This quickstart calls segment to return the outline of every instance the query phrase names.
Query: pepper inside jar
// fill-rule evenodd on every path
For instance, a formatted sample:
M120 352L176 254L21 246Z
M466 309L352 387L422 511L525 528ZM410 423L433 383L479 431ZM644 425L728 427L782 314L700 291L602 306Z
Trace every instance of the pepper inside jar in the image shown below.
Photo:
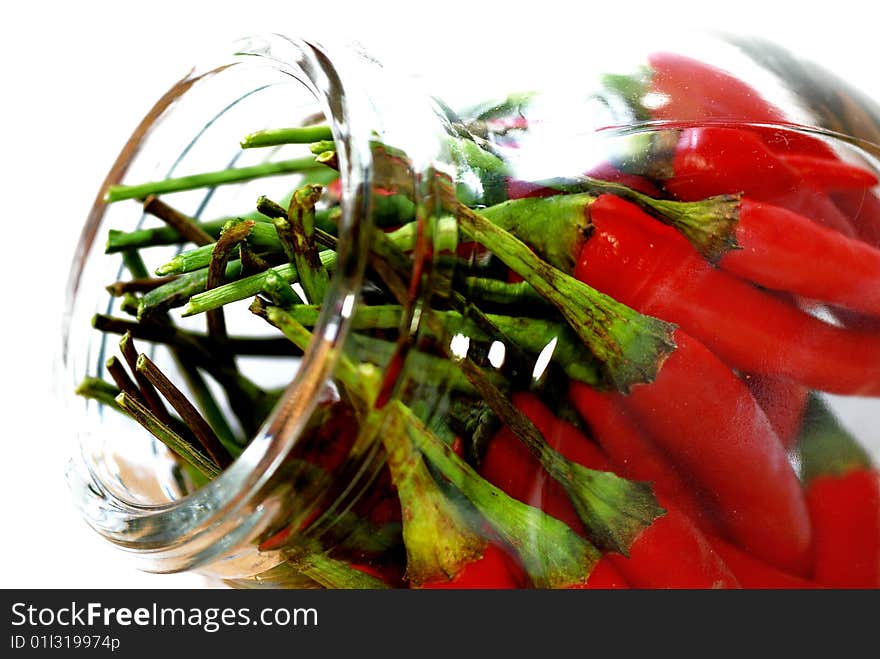
M655 49L631 70L603 72L573 89L524 88L453 107L429 95L398 96L372 58L276 36L240 44L236 62L191 75L153 110L116 166L85 231L74 273L66 359L85 407L71 482L88 523L155 571L198 570L238 587L417 588L880 588L880 441L868 423L880 392L880 209L877 172L880 117L875 105L837 80L768 45L725 43L705 58ZM173 163L159 178L142 164L195 121L197 137L173 143ZM777 83L763 90L737 71L757 66Z

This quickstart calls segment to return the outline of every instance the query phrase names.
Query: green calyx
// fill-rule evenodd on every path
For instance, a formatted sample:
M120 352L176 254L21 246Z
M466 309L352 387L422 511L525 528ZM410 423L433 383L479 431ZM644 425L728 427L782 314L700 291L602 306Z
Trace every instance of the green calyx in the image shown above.
M817 394L810 394L796 446L800 459L802 481L807 485L815 479L822 476L842 476L856 469L870 468L872 464L869 455L848 430L842 426L826 403Z

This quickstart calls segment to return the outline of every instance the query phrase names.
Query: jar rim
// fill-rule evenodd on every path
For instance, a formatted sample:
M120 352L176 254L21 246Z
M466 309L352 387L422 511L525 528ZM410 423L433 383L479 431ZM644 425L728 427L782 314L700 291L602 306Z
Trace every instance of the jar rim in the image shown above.
M140 504L122 499L102 485L101 478L80 445L68 468L67 478L81 513L89 524L105 538L139 556L142 569L155 572L181 571L205 566L239 548L242 541L261 534L261 523L272 515L246 515L247 502L258 501L261 508L272 507L261 493L294 445L316 405L320 390L333 372L347 334L365 269L369 230L372 171L370 141L369 104L354 75L347 75L344 58L309 40L274 34L244 38L233 43L232 59L193 69L161 96L130 136L103 182L85 222L71 265L62 324L62 365L71 372L71 321L80 292L81 276L109 206L103 198L109 187L121 181L157 121L200 80L221 74L228 69L254 63L295 78L313 94L330 127L336 145L341 185L341 215L339 222L338 262L309 346L304 353L297 372L268 417L240 457L218 477L187 496L162 504ZM284 559L269 552L253 558L253 573L273 567ZM243 565L237 564L235 575L240 575Z

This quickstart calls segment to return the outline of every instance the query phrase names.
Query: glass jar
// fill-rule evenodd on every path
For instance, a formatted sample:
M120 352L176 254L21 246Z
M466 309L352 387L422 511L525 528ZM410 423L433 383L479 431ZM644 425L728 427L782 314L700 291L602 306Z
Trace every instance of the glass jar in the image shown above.
M880 391L880 201L877 196L878 108L834 77L768 44L697 37L668 47L637 45L584 63L572 43L536 57L514 49L475 76L447 76L431 96L414 80L386 69L359 47L329 48L276 35L241 41L231 57L194 71L162 97L137 127L102 186L74 258L64 340L66 371L81 400L69 480L88 524L151 572L197 571L240 587L767 587L880 585L880 485L872 463L880 447L873 423ZM578 76L546 74L576 64Z

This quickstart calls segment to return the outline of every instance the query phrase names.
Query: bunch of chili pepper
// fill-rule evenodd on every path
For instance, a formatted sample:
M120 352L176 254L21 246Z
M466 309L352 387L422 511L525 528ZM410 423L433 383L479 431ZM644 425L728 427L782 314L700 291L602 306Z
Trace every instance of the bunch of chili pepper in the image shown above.
M627 80L627 99L636 115L663 123L650 140L625 140L612 159L577 176L535 181L519 178L503 156L530 127L525 96L467 118L482 135L449 135L449 156L482 183L482 197L438 172L431 192L438 214L426 219L405 152L375 140L376 181L366 278L346 349L284 466L292 497L256 545L283 558L277 577L325 587L510 588L735 588L880 587L880 478L869 457L821 400L824 394L880 396L880 335L869 328L880 311L880 223L853 209L855 199L874 199L875 174L843 157L823 140L791 129L783 113L728 73L680 56L656 54L637 83L666 102L643 106ZM109 234L107 252L122 253L131 278L109 286L122 316L96 316L96 330L123 335L120 356L105 365L110 381L88 378L78 391L126 413L172 450L183 494L213 479L240 454L275 403L290 404L280 391L257 386L240 367L240 356L297 357L309 349L337 261L340 203L335 146L327 126L266 130L244 138L244 147L308 144L315 157L109 190L109 200L136 199L167 226ZM165 204L164 194L287 172L299 176L295 190L281 204L262 196L249 216L205 222ZM250 311L281 333L264 339L230 335L225 321L235 302L251 299ZM134 343L165 344L185 382L175 385ZM162 244L192 246L148 271L140 251ZM204 334L178 328L168 311L206 318ZM415 314L413 305L430 280L444 282L443 292ZM216 400L207 379L222 387L227 404Z

